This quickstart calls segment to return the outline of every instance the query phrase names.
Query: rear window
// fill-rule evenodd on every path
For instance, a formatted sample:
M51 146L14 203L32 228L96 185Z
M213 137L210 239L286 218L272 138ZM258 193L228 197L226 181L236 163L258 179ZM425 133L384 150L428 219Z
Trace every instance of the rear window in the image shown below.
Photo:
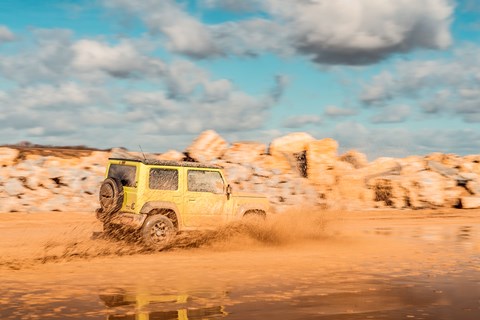
M123 186L130 187L135 187L136 167L134 166L115 164L111 164L109 169L108 176L110 178L114 178L120 181Z
M174 169L168 169L152 168L150 171L149 184L149 188L157 190L178 190L178 171Z

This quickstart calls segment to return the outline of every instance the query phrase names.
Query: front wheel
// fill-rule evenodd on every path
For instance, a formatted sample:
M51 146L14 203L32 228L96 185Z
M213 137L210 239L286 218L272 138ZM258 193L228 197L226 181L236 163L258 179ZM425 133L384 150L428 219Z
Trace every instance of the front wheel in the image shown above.
M169 245L175 236L176 230L171 220L165 216L161 215L154 215L147 218L143 226L141 231L142 235L142 239L145 245L152 248L158 249L162 249Z

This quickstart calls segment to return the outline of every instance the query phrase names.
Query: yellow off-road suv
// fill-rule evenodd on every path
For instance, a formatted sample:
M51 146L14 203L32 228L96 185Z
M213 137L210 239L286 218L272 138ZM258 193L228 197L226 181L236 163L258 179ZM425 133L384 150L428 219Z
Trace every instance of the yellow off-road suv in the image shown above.
M266 197L258 194L232 193L232 189L226 180L221 167L212 165L206 165L194 162L185 162L110 158L108 164L104 180L99 191L100 207L97 211L97 218L103 222L105 233L110 234L121 228L138 230L144 243L150 246L160 248L166 246L179 231L216 227L221 224L240 219L247 215L253 215L265 217L268 211L269 203Z

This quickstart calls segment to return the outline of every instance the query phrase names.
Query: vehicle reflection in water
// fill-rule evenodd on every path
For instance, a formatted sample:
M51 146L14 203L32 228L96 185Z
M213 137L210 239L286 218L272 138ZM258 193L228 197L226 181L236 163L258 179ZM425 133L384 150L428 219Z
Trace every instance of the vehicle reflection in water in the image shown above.
M178 295L172 295L162 294L158 295L138 292L130 293L122 289L115 289L106 291L99 295L100 300L109 308L113 310L112 314L107 315L107 320L184 320L215 319L223 318L228 315L223 306L203 307L192 307L195 297L186 294Z

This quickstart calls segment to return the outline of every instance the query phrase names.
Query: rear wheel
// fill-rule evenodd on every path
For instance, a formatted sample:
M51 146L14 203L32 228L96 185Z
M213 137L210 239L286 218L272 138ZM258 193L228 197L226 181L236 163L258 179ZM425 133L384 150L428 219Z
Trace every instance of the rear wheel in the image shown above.
M166 247L171 243L174 238L176 234L176 230L171 220L166 217L162 215L154 215L147 218L143 226L141 231L142 235L142 239L145 245L152 248L158 249L162 249Z

